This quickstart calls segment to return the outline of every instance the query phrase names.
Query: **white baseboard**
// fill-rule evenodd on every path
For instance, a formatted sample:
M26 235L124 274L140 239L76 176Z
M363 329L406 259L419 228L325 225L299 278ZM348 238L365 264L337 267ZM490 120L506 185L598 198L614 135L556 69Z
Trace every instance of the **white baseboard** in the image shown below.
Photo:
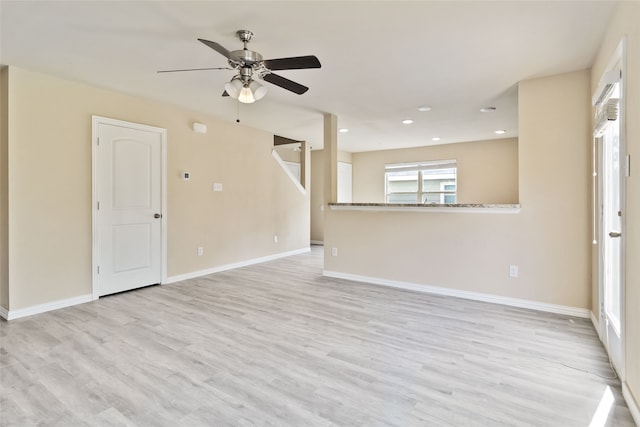
M636 424L636 425L640 426L640 407L636 401L633 395L629 389L626 382L622 382L622 393L626 403L633 418Z
M312 240L310 242L311 245L315 245L324 246L324 241Z
M92 294L88 294L80 296L46 303L32 306L26 308L15 310L8 310L0 306L0 316L7 321L42 313L84 303L94 301Z
M8 310L0 305L0 316L8 321L23 317L67 307L93 301L94 299L92 294L89 294L81 296L37 305L17 310ZM169 277L165 283L171 283L208 274L242 267L269 261L290 256L310 252L310 247L300 249L258 258L205 270L198 271L176 276Z
M248 266L266 262L282 258L300 254L310 252L310 247L304 248L257 258L230 264L215 267L174 276L168 277L162 284L168 284L182 281L224 271L235 269Z
M603 341L603 337L601 333L600 324L593 311L590 311L590 317L593 325L595 329L600 340L601 341Z
M581 308L552 304L488 294L434 286L411 283L344 273L324 270L323 273L324 276L361 282L427 293L493 303L548 312L584 318L590 318L590 310Z

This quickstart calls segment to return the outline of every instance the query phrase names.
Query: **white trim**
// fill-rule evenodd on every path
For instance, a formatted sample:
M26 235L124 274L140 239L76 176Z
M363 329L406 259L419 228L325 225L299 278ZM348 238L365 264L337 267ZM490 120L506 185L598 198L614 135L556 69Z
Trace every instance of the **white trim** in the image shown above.
M443 206L435 205L395 205L375 204L371 205L361 204L330 204L329 209L337 211L391 211L414 212L458 213L480 213L503 214L515 214L520 213L520 205L507 205L463 206L457 206L447 205Z
M296 178L296 182L300 182L301 176L301 163L297 162L287 161L283 160L283 162L292 173L295 178Z
M324 246L324 241L315 240L311 240L310 243L312 245L317 245Z
M448 296L493 303L510 306L530 309L584 318L589 318L589 310L582 308L552 304L482 293L413 283L364 276L324 270L322 276L361 282L426 293Z
M626 403L632 416L632 417L637 425L640 426L640 407L634 398L633 394L629 389L626 381L623 381L621 385L622 387L622 393Z
M310 252L310 247L306 247L304 248L290 251L243 261L211 268L178 275L169 277L162 284L168 284L199 277L220 272L258 264L286 257Z
M601 342L603 338L600 327L600 324L593 311L590 311L590 318L600 340Z
M168 187L167 168L168 164L167 129L163 128L155 128L161 130L161 149L162 153L161 178L161 183L162 187L161 194L162 201L161 234L161 284L167 279L168 249Z
M272 150L272 155L277 162L282 168L296 186L303 195L307 194L305 189L300 182L300 180L294 175L286 164L279 155L275 149Z
M161 224L161 283L165 282L167 278L167 192L167 130L163 128L131 122L94 115L92 115L92 136L91 140L92 148L92 204L91 208L92 214L92 298L95 300L99 298L97 266L98 260L97 203L96 173L97 169L97 149L98 127L100 124L104 124L131 128L160 134L161 138L161 183L162 187L161 192L162 213Z
M448 169L457 167L457 159L452 159L448 160L439 160L425 161L413 162L395 163L385 164L385 172L414 171L440 169Z
M26 308L15 310L7 310L0 306L0 315L7 321L19 318L33 315L68 307L93 301L94 299L91 293L80 296L51 302L32 306Z

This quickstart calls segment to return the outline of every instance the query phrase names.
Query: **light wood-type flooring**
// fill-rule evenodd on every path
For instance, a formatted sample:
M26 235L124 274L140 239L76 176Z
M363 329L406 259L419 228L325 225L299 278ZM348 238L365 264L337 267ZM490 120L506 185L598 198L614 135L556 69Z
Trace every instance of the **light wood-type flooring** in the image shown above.
M316 247L310 253L169 285L151 287L103 298L98 301L0 324L0 425L5 426L330 426L589 426L604 395L614 397L607 419L607 426L634 426L621 394L619 381L614 378L604 351L589 320L321 277L322 251Z

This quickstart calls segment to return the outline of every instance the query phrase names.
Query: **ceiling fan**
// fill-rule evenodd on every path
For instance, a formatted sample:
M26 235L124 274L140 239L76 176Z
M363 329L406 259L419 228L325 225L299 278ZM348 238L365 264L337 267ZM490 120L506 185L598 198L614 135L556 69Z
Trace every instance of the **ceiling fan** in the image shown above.
M200 38L198 40L204 44L227 58L230 68L202 68L158 71L158 73L225 69L234 70L238 72L226 85L222 96L230 96L243 103L251 103L262 98L267 93L267 88L256 81L254 76L299 95L305 94L309 88L272 72L276 70L286 70L320 68L321 64L316 56L312 55L264 60L261 54L248 49L247 45L254 35L250 30L239 30L235 33L245 46L240 50L230 51L218 43Z

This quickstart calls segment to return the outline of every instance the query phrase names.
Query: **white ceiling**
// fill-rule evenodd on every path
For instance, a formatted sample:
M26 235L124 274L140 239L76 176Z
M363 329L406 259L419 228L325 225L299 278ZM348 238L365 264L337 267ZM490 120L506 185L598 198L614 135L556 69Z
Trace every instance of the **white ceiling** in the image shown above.
M349 128L349 133L339 135L339 149L353 152L434 144L432 137L442 137L438 144L496 138L495 129L507 130L501 137L517 137L517 84L520 80L589 68L592 63L615 3L611 1L280 1L167 1L67 1L0 1L0 6L0 64L12 65L170 103L235 122L238 102L220 96L233 71L203 71L157 74L157 70L227 66L225 58L196 40L200 38L216 41L232 51L242 47L234 31L247 28L256 34L248 48L260 52L266 59L314 54L321 60L322 69L279 71L281 75L311 88L301 97L271 84L267 96L254 104L239 106L241 123L296 140L308 140L315 149L322 147L323 112L337 115L339 127ZM496 106L496 113L479 113L480 107ZM430 112L417 112L419 105L433 106ZM411 125L400 124L405 117L415 120Z

